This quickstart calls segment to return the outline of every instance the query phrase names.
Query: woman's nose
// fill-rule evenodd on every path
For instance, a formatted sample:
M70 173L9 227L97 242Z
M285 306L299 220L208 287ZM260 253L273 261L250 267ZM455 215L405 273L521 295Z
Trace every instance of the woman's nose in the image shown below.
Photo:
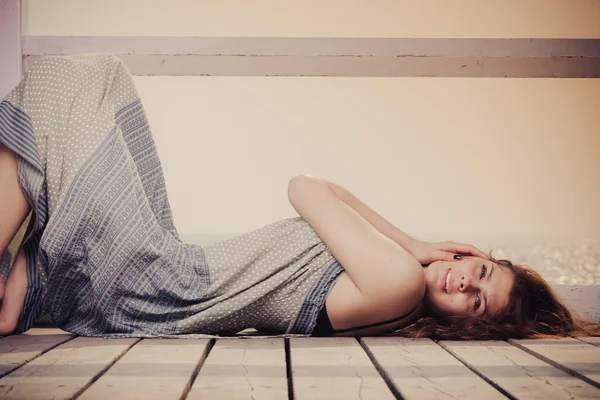
M459 291L464 292L468 290L472 287L472 283L471 279L466 276L463 275L460 280L459 283Z

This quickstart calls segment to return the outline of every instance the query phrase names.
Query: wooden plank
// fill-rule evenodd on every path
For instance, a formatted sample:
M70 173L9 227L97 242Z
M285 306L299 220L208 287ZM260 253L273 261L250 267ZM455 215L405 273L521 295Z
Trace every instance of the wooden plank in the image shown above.
M597 284L593 285L552 285L552 287L558 296L573 310L577 312L581 315L594 321L600 321L600 285Z
M354 338L335 337L331 338L290 338L290 357L294 400L306 399L374 399L379 400L396 398L365 352Z
M542 340L528 339L517 340L513 339L508 339L510 343L550 364L583 380L600 389L600 348L573 338L562 338L560 339L546 339Z
M286 359L283 338L275 339L219 339L211 350L198 375L186 399L285 399L288 395L288 385L286 375Z
M32 62L44 55L63 55L96 52L112 53L120 57L133 75L152 76L325 76L401 77L415 76L482 77L600 77L600 39L450 39L428 38L259 38L237 37L58 37L31 36L24 38L24 70L28 69Z
M366 337L361 339L367 351L371 353L382 373L390 379L397 388L404 399L439 399L462 398L485 399L505 399L503 395L433 341L429 339L410 339L395 337Z
M26 399L30 400L54 398L58 399L71 398L83 391L101 374L108 368L124 353L140 339L109 339L82 337L78 337L53 349L4 377L0 381L0 399Z
M600 337L578 337L576 338L587 343L592 344L596 346L600 346Z
M194 372L203 358L203 353L208 351L209 339L145 339L137 344L80 396L79 399L113 399L117 398L138 399L181 399L189 389Z
M558 399L589 398L600 398L600 390L589 384L560 370L506 342L502 341L441 341L440 345L515 398L522 399L541 399L545 400Z
M63 334L70 335L74 337L76 336L75 334L68 332L56 327L50 326L45 327L38 327L32 328L23 333L22 335L39 336L52 335Z
M51 328L52 329L34 328L23 334L8 336L0 340L0 377L4 376L17 368L41 355L60 344L72 339L74 336L59 329Z
M21 0L0 0L0 95L0 99L4 98L19 82L21 78L22 58L21 23Z

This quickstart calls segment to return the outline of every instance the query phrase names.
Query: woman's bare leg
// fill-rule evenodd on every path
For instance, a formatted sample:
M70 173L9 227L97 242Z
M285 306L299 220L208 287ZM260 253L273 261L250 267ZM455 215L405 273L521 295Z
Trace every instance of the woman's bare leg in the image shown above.
M30 207L22 192L18 182L16 153L0 143L0 243L0 256L3 254L25 220L30 211Z
M30 211L30 207L22 192L18 182L16 154L5 146L0 144L0 257L1 257L25 220ZM27 282L24 253L21 249L6 282L0 276L0 335L10 334L15 328L23 305Z
M27 281L26 258L22 248L18 253L14 264L10 271L7 281L3 288L2 298L0 302L0 335L7 335L12 333L16 328L22 311L27 290Z

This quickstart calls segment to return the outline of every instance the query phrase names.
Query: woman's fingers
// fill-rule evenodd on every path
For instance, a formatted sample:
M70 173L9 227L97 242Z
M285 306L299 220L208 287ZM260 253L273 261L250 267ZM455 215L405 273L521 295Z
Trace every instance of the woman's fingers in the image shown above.
M441 244L444 250L462 254L469 254L486 259L490 259L489 258L488 254L482 251L474 246L466 244L450 242L445 242Z
M437 261L456 261L455 257L454 259L455 254L454 253L443 250L439 249L441 250L437 250L431 251L425 259L423 263L428 264Z
M440 254L439 256L441 260L448 261L457 261L457 259L455 257L456 254L452 252L451 252L443 251L445 252L440 252Z

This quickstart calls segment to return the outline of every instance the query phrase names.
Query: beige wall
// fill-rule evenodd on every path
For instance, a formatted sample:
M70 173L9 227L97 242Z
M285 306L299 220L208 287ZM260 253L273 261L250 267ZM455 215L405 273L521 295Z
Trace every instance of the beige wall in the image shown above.
M172 77L135 77L159 147L176 223L182 237L201 242L232 236L296 214L287 201L287 181L299 172L331 179L347 187L401 229L421 238L467 240L474 244L572 236L600 237L600 112L600 80L576 79L394 78ZM600 1L460 1L294 2L262 1L258 2L232 1L212 2L182 1L96 1L32 0L24 2L24 35L151 35L389 37L501 37L600 38Z
M408 0L306 0L288 1L266 0L221 0L217 1L181 0L24 0L24 28L28 35L187 36L247 36L354 37L395 37L552 38L600 38L600 2L596 0Z
M161 153L177 222L182 233L243 231L294 212L286 200L286 181L299 172L328 178L346 186L400 227L412 233L460 235L527 235L590 234L598 232L600 195L600 133L600 112L600 80L400 78L324 78L136 77Z

